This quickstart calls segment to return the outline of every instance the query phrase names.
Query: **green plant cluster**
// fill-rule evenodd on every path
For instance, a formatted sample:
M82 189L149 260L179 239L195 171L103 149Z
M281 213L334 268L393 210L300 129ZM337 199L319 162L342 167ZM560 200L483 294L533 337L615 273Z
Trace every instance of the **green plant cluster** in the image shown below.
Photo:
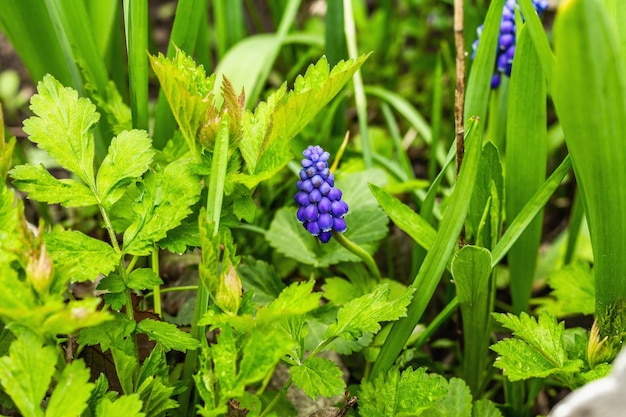
M93 2L51 0L37 8L28 0L0 12L0 28L20 55L37 88L27 110L15 86L0 91L9 126L23 114L23 142L0 130L0 415L36 417L67 416L389 416L520 417L548 414L557 397L607 375L626 338L626 170L626 29L626 6L619 0L564 0L551 13L554 25L541 21L530 0L518 0L515 53L511 75L495 91L490 88L504 0L465 2L466 50L472 42L472 31L485 17L479 45L468 74L463 103L454 108L450 99L456 63L452 58L453 23L448 17L462 5L433 0L384 1L372 6L357 1L327 2L320 12L295 0L268 0L265 13L244 0L180 0L169 14L173 24L165 54L152 45L149 11L167 14L167 6L149 6L147 1ZM323 245L298 223L293 197L301 165L293 158L311 144L320 144L335 157L327 163L348 207L345 232ZM454 126L453 111L465 126ZM306 412L303 402L317 404Z

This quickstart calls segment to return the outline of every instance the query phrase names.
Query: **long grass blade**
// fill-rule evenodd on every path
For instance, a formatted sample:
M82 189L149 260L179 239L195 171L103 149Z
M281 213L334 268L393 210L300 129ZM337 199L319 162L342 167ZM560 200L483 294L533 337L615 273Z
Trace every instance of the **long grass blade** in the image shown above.
M626 299L626 218L626 160L626 81L617 37L603 4L596 0L571 0L561 4L555 23L555 82L553 95L568 148L571 154L575 173L587 213L594 256L594 274L596 278L596 312L601 333L611 333L611 320L624 320L623 305Z
M124 0L125 26L127 42L128 66L129 76L131 111L134 128L148 130L148 35L149 31L148 22L148 0Z
M372 376L386 372L392 365L408 339L413 329L421 318L431 298L448 263L456 244L465 219L479 166L482 144L482 136L476 120L472 119L467 127L466 150L464 161L448 207L441 222L437 235L412 285L418 289L414 298L408 308L407 316L394 323L376 361L372 370Z
M525 25L518 39L509 88L509 99L507 115L505 193L506 191L506 219L513 219L523 207L528 200L544 182L547 162L547 120L545 79L541 70L541 66L528 30ZM511 291L514 312L519 313L528 309L541 235L543 214L540 212L510 250L508 256Z

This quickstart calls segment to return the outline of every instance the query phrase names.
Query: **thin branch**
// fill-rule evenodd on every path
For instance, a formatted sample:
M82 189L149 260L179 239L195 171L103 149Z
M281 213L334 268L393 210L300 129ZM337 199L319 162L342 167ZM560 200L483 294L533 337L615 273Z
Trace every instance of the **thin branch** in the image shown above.
M465 59L466 57L463 30L464 25L463 22L463 0L455 0L454 7L454 33L456 52L456 77L455 100L455 126L456 138L457 158L456 175L458 175L464 154L464 122L463 118L464 110L465 82L465 70L466 66Z

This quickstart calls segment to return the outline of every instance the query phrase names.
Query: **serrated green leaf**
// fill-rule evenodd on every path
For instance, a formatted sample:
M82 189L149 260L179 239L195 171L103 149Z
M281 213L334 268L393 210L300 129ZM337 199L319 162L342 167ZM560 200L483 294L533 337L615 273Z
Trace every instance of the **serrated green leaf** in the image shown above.
M8 265L10 261L15 258L17 253L22 253L26 251L19 249L26 244L24 234L20 231L26 229L23 214L23 204L21 200L16 200L14 192L6 186L6 182L1 180L0 185L0 264L4 264Z
M97 290L102 291L106 290L112 293L118 293L124 291L127 287L123 279L119 274L115 273L111 273L100 281L97 287Z
M538 320L523 312L519 317L512 314L493 314L497 321L513 331L514 338L502 340L490 348L500 355L496 360L494 366L503 370L504 374L512 381L534 377L546 377L553 374L560 373L566 374L576 372L583 366L582 360L568 360L564 345L564 323L558 323L554 317L545 310L541 312Z
M155 286L163 285L163 282L159 276L152 270L148 268L142 268L131 271L133 272L128 276L126 284L128 288L138 290L142 290L151 288Z
M43 412L40 405L45 396L52 377L55 371L55 365L57 361L57 354L53 346L42 346L42 341L32 333L24 332L9 347L9 356L0 357L0 382L21 413L26 416L43 417Z
M109 207L122 197L128 185L145 172L151 163L155 153L151 146L152 142L147 132L140 130L122 131L118 136L113 138L109 147L108 153L98 171L96 185L98 194L105 207Z
M364 55L355 60L341 61L329 72L329 64L324 56L315 65L311 65L304 76L300 76L296 79L293 91L285 95L285 90L282 86L277 95L281 98L272 97L268 100L271 104L251 117L247 112L241 122L244 135L240 145L250 175L242 173L237 179L249 188L253 188L260 182L272 176L288 163L291 157L287 143L314 118L343 87L351 78L355 71L361 66L368 56ZM252 136L245 135L253 132Z
M54 177L41 165L33 165L27 164L17 166L10 172L14 185L22 191L27 192L29 199L35 200L52 204L60 204L66 207L81 207L97 204L97 200L91 190L81 183L71 179L65 179L59 180Z
M164 416L165 411L176 408L178 407L178 403L174 400L170 398L174 392L175 387L166 385L161 378L149 377L137 390L143 403L142 411L148 416Z
M255 328L251 333L250 337L243 349L242 358L240 362L236 385L244 386L264 380L282 358L288 353L294 349L295 344L285 332L272 328Z
M462 379L456 378L451 378L448 382L448 391L445 397L440 400L437 405L437 409L446 417L471 417L472 409L472 396L468 386Z
M335 186L343 191L343 199L350 207L345 219L347 226L346 237L371 254L375 251L379 242L387 233L387 225L388 219L377 203L368 188L368 184L372 183L383 186L386 182L384 171L377 169L365 170L337 180ZM313 237L298 223L294 208L284 207L278 210L266 235L267 242L280 252L303 263L321 267L332 265L341 262L358 262L362 260L344 248L332 239L328 244L321 244Z
M172 324L165 322L149 319L145 319L137 324L137 331L144 333L148 336L148 338L157 342L167 351L172 349L184 352L188 350L193 350L199 348L199 342L189 334L182 331Z
M187 144L194 154L196 150L196 135L205 116L207 110L212 104L211 98L215 82L215 75L207 77L203 67L198 65L181 50L177 50L174 58L170 59L160 54L156 57L150 56L150 63L157 77Z
M580 263L571 264L551 273L548 278L548 283L553 290L551 293L557 300L554 306L549 310L554 314L558 316L570 314L582 314L587 315L592 314L595 310L595 282L593 272L587 263L578 262Z
M131 320L120 314L114 313L114 320L104 322L96 326L82 329L79 334L77 339L78 345L96 345L100 344L102 351L108 350L111 345L117 344L117 341L122 340L131 334L136 329L136 322Z
M359 410L361 415L371 417L379 417L420 415L424 411L436 405L438 401L444 398L448 391L447 383L443 377L435 374L428 375L423 367L416 370L409 368L401 374L397 369L393 369L385 376L379 375L372 380L362 383L359 395Z
M213 376L205 373L204 378L215 378L208 383L213 384L219 380L220 386L220 392L221 396L235 396L239 394L243 391L243 387L237 387L236 381L237 369L237 361L238 353L232 328L227 325L221 328L219 336L217 338L217 344L210 346L210 354L213 359Z
M559 373L572 373L577 372L581 369L583 362L579 360L569 361L564 361L562 365L557 365L529 345L518 339L506 339L499 342L490 348L500 355L496 360L494 366L503 370L503 374L511 381L517 381L532 378L544 378Z
M312 292L315 281L311 280L304 283L295 283L286 288L280 293L278 297L264 308L258 309L256 318L259 323L268 324L283 317L305 314L319 307L320 303L321 294L316 292Z
M46 75L38 84L38 94L32 97L30 109L37 115L24 121L24 131L29 135L29 139L47 151L59 164L78 175L87 184L94 184L94 142L92 128L99 120L100 116L96 111L95 105L85 98L79 98L77 92L73 89L64 87L52 75Z
M59 305L59 311L52 314L48 310L38 330L40 332L44 334L54 335L59 334L73 334L81 328L95 326L104 322L112 319L110 313L98 310L100 303L100 298L91 297L80 300L73 300L66 304Z
M336 277L334 278L327 278L322 288L324 292L324 298L339 306L343 305L355 298L357 296L363 295L360 287L353 284L345 279Z
M151 377L165 378L169 377L169 367L163 349L156 348L151 351L149 356L145 359L140 368L138 377L137 378L137 385L140 386Z
M316 401L317 396L330 397L344 393L346 385L342 378L342 372L336 363L324 358L316 357L309 357L301 364L296 366L292 366L289 371L294 384L301 389L311 398Z
M135 376L139 368L139 364L131 338L127 338L121 339L117 337L110 349L116 371L122 390L126 395L134 392L134 388Z
M112 271L119 263L120 255L111 246L104 242L97 240L77 231L67 231L57 227L50 232L44 235L44 241L47 249L54 262L55 268L62 271L69 276L73 282L80 282L88 280L94 280L101 274L105 275Z
M242 119L242 139L239 144L239 148L246 164L246 172L251 175L255 173L258 159L258 151L267 132L270 128L273 113L287 92L286 84L283 84L273 93L268 98L265 102L260 102L253 113L249 111L245 112Z
M87 408L87 404L94 386L93 382L89 384L90 372L82 360L76 360L67 365L64 369L50 397L46 411L46 417L64 417L70 415L80 415Z
M381 284L370 293L351 301L340 308L337 314L337 322L331 325L328 329L325 335L325 339L340 337L347 339L356 338L365 332L375 333L381 329L380 322L387 321L394 321L406 315L406 307L409 303L412 297L414 290L408 290L404 295L397 299L389 301L389 284Z
M154 243L166 237L167 232L179 225L185 217L191 213L191 206L199 199L202 186L199 178L194 172L191 159L180 159L170 164L161 172L147 174L143 182L140 186L141 192L133 207L133 221L124 234L124 243L123 252L130 254L144 256L149 254L153 248Z
M138 394L122 395L113 402L107 398L103 398L100 403L98 403L96 410L96 417L117 417L121 416L130 417L146 417L145 413L141 411L142 407L142 402Z

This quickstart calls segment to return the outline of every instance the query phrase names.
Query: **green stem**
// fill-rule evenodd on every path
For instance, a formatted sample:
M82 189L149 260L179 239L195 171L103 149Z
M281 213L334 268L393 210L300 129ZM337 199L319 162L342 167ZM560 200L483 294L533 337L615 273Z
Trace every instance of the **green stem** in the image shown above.
M278 392L276 394L274 397L267 406L262 412L259 416L259 417L263 417L267 416L272 409L277 403L279 400L282 393L288 389L292 382L291 378L289 378L285 383L282 389Z
M343 235L344 234L333 231L332 234L339 244L345 248L352 253L361 258L375 278L379 280L381 279L381 275L379 270L373 258L366 251Z
M117 253L121 253L121 249L117 241L117 238L111 222L109 217L101 202L98 200L98 206L107 230L108 231L112 246ZM95 191L95 187L91 187L97 197L98 194Z
M353 74L353 83L355 95L355 100L362 146L364 161L366 168L372 167L372 151L368 133L367 114L367 103L360 68ZM352 8L352 0L344 0L344 28L349 56L352 60L358 58L358 50L356 40L356 33L353 13Z
M206 213L207 221L214 224L214 236L218 233L224 194L224 187L228 162L229 134L228 116L225 112L221 120L214 148L210 175L206 181L208 187ZM205 326L198 325L199 321L207 311L209 300L208 288L204 285L199 284L191 331L191 335L199 341L203 347L207 346ZM187 353L183 366L182 379L189 381L189 389L183 391L179 396L180 414L184 416L188 414L193 381L192 376L196 369L198 354L198 349Z
M162 316L161 295L161 289L160 285L155 285L153 289L153 300L154 310L156 314L160 317ZM160 276L159 257L158 248L155 243L151 258L152 269L156 276Z

